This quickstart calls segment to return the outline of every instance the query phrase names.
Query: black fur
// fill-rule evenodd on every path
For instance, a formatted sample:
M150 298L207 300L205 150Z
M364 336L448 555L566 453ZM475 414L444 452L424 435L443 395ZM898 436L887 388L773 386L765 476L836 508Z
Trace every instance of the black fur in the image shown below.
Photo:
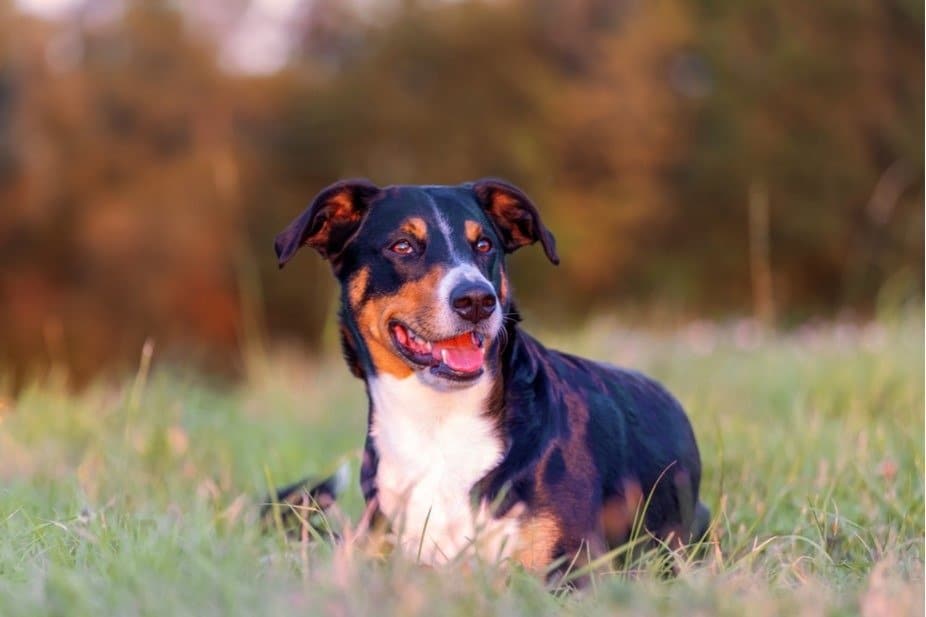
M485 413L495 421L505 452L501 461L472 487L472 497L497 505L496 516L506 516L517 505L525 521L542 516L554 518L557 535L546 561L577 554L584 546L598 552L627 541L636 515L645 507L643 528L657 538L684 544L705 534L710 513L699 501L701 465L694 434L683 408L661 385L639 373L548 349L519 328L519 318L508 289L503 254L538 241L553 264L559 261L553 236L542 223L537 208L518 188L499 180L489 179L457 186L399 186L380 189L365 181L346 181L328 187L277 239L276 248L281 268L303 244L312 246L332 263L333 271L342 284L341 331L345 358L355 375L366 380L378 370L366 346L349 298L348 282L363 268L368 280L362 299L393 294L406 282L421 279L432 265L466 254L493 286L505 315L504 335L493 340L485 362L496 376L494 395ZM382 251L396 238L401 222L414 215L438 227L434 217L439 210L443 222L459 233L467 220L481 223L489 240L504 250L477 255L463 235L421 247L422 260L403 260ZM360 476L365 501L376 506L378 453L368 429ZM279 497L295 494L290 486ZM318 499L318 486L308 493ZM305 492L303 483L293 490ZM370 404L369 419L376 412Z
M320 520L320 515L333 505L342 488L337 473L320 482L311 478L306 478L276 490L264 500L260 514L261 520L266 528L271 528L279 524L288 535L297 535L305 523L309 523L317 531L333 535L326 523Z

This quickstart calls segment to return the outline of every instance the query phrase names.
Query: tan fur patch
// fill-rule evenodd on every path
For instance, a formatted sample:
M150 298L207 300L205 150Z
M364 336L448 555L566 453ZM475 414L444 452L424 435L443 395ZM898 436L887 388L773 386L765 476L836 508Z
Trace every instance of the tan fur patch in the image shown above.
M586 400L573 392L564 395L564 401L567 407L568 421L573 430L568 441L563 446L564 456L573 470L583 472L590 470L594 467L590 452L586 444L586 429L588 425L589 413ZM587 477L585 473L581 473L583 477Z
M352 307L357 308L362 300L368 286L370 275L370 267L364 267L357 272L348 284L348 298Z
M355 208L352 191L346 187L338 192L328 197L325 203L324 218L322 225L315 233L305 239L303 244L314 247L321 251L323 255L327 254L326 246L334 229L359 223L362 215Z
M492 197L491 209L496 215L504 220L508 220L513 221L518 219L522 206L520 201L514 197L506 193L499 191L495 191ZM509 231L514 242L519 245L530 244L533 240L529 237L525 236L517 225L511 225Z
M394 294L387 296L379 296L368 301L359 309L358 320L361 333L365 340L376 370L390 374L401 379L411 374L412 370L393 348L390 334L387 329L389 320L397 320L407 324L427 338L431 338L431 333L427 332L426 325L429 321L428 308L434 306L436 301L434 297L439 282L445 271L443 266L437 266L420 279L405 284Z
M551 562L555 547L561 536L561 531L555 517L546 513L542 513L523 522L519 533L518 544L513 554L513 558L527 569L536 572L541 572L547 568Z
M425 221L418 217L412 217L403 222L400 228L402 231L411 235L420 241L424 241L427 236L427 225Z
M483 234L483 227L475 221L467 220L465 223L465 235L470 243L475 243Z
M501 304L505 303L508 297L509 293L509 283L507 275L505 271L501 269L500 276L500 282L499 297Z
M333 195L328 199L328 203L330 211L330 218L354 222L360 219L360 213L354 208L353 197L350 190L346 188L341 191Z
M612 543L622 541L629 537L632 527L643 497L642 491L638 482L626 479L623 483L624 488L622 497L615 495L604 502L600 513L601 527L604 536Z

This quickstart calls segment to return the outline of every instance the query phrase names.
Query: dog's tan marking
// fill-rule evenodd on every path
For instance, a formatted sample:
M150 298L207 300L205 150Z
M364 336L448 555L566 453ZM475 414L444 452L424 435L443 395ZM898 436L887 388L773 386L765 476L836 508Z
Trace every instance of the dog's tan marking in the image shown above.
M483 229L482 225L475 221L470 220L466 220L464 225L466 238L471 244L476 242L483 234Z
M348 298L352 307L357 308L360 304L368 287L370 275L370 267L363 267L352 277L348 283Z
M351 190L347 186L343 190L331 196L327 201L330 206L331 218L353 222L359 221L361 217L361 213L354 207L353 195Z
M568 440L563 445L564 456L569 463L570 468L567 474L572 477L585 478L593 477L594 463L587 445L586 434L589 418L588 402L575 392L570 392L564 397L569 425L573 429ZM553 369L548 369L552 375Z
M594 473L588 473L594 464L588 451L584 449L588 411L583 401L573 394L567 394L563 400L572 430L568 440L553 442L544 452L534 472L534 484L536 491L536 504L556 522L570 521L588 509L588 497L594 494ZM604 543L589 533L599 521L589 517L583 526L586 531L577 533L575 520L567 527L559 525L555 534L549 534L554 544L566 554L571 561L575 557L575 564L582 564L588 557L579 551L584 547L597 554L603 551ZM552 484L544 477L554 456L562 456L564 468L561 477ZM560 379L554 370L546 364L547 360L542 357L538 359L553 381ZM552 559L552 550L548 562Z
M445 274L444 266L436 266L426 275L399 288L397 292L391 295L372 298L360 307L358 318L361 334L365 339L374 365L377 371L387 373L401 379L410 375L413 371L393 347L387 325L392 319L406 324L427 338L428 334L427 325L433 321L428 314L431 309L436 309L437 301L435 294L440 280Z
M500 303L504 305L508 297L509 293L509 284L508 277L504 269L501 269L500 274L500 282L499 297Z
M412 369L392 350L391 343L385 340L368 338L368 349L370 353L372 362L378 372L388 373L402 379L412 374Z
M346 225L353 225L359 223L362 215L355 207L352 190L345 186L342 190L328 197L325 203L325 209L326 215L321 227L313 234L304 240L302 244L318 248L324 248L334 228Z
M643 498L642 489L637 481L624 479L623 484L623 490L621 495L615 495L604 501L600 513L601 528L605 538L613 545L627 541L631 533L633 525Z
M522 203L515 197L503 191L494 191L491 198L490 209L494 215L504 220L517 220L523 208ZM518 245L524 245L533 243L533 238L523 234L518 225L511 225L509 230L512 240Z
M561 533L559 523L553 515L546 513L541 513L522 523L519 533L518 544L513 555L514 559L530 571L541 572L547 568L551 562L556 544L560 541Z
M420 241L424 241L427 237L427 224L422 218L416 217L411 217L402 223L400 230L411 235Z

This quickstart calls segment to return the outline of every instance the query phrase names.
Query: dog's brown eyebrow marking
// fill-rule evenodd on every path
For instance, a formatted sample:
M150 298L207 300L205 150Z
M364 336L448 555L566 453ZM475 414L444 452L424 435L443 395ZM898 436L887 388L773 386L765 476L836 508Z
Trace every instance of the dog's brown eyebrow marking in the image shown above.
M427 236L427 224L422 218L416 217L412 217L407 219L401 224L400 229L402 231L410 234L419 240L425 240Z
M472 243L476 242L483 234L483 226L476 221L468 220L465 223L465 234L467 239Z

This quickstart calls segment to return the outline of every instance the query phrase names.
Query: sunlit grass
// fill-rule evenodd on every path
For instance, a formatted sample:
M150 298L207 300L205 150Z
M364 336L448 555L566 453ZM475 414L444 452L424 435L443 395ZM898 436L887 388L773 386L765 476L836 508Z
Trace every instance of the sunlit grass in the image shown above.
M714 540L702 562L676 558L677 578L665 580L653 555L619 568L594 569L587 591L565 594L522 572L463 562L450 571L425 569L397 555L373 557L361 545L287 542L278 531L260 532L257 508L269 485L331 472L346 459L356 471L366 423L364 391L335 357L315 361L283 354L251 361L251 378L239 386L226 386L155 363L151 374L116 384L99 384L76 396L47 382L0 401L0 615L174 615L306 613L311 614L601 614L771 615L794 614L923 614L924 513L924 395L923 326L917 318L889 324L824 326L771 336L747 322L720 327L701 323L669 336L625 330L605 320L570 335L548 333L541 338L559 347L646 371L663 381L687 406L698 436L704 465L702 496L715 515ZM363 509L354 483L338 507L350 533Z

